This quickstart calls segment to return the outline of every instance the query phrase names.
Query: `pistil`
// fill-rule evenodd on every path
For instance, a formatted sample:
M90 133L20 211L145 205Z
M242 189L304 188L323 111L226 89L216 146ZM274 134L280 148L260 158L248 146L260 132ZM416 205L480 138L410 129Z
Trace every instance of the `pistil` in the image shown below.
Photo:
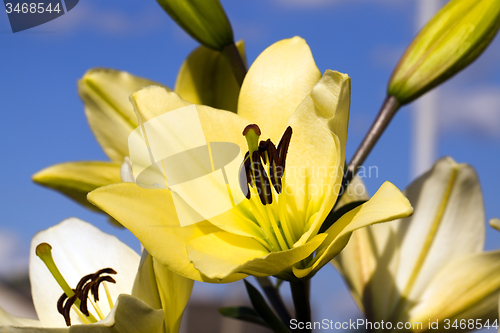
M283 213L286 201L282 197L283 203L278 200L283 190L284 185L285 167L286 157L292 134L292 130L289 126L283 135L277 148L270 139L258 142L261 134L260 128L254 124L248 126L244 129L243 134L246 138L249 150L245 156L243 165L241 170L240 183L241 188L250 202L256 222L262 229L266 236L266 240L271 248L276 251L289 249L294 243L294 239L291 232L287 215ZM250 197L253 195L259 198L260 203Z
M45 264L64 292L59 299L57 303L57 310L62 314L65 319L67 326L71 326L70 311L73 308L84 323L94 323L98 320L88 311L87 302L89 300L101 321L105 317L97 302L99 301L99 286L103 283L107 296L111 309L113 307L113 303L110 297L108 289L105 282L117 283L111 276L102 274L117 274L117 272L111 268L105 268L100 270L95 273L86 275L80 280L75 289L72 289L61 274L54 261L51 253L52 247L46 243L40 243L36 249L36 253ZM93 300L89 298L89 293L93 295Z

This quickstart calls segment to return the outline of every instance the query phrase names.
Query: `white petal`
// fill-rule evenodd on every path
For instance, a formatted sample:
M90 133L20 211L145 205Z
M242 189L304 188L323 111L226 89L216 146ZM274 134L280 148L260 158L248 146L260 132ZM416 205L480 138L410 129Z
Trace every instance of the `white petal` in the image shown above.
M133 175L132 166L132 164L129 157L127 156L126 156L121 166L120 171L120 175L123 182L128 182L135 183L135 179Z
M442 269L429 284L420 301L410 313L410 321L424 321L437 319L441 322L448 318L453 324L454 320L482 319L484 323L488 318L491 324L498 319L498 297L500 290L500 251L489 252L471 255L451 263Z
M115 237L102 232L90 224L75 218L70 218L53 227L40 232L35 235L31 243L31 253L29 265L33 299L36 311L43 326L52 327L65 327L64 317L57 312L56 303L63 292L42 261L36 256L35 251L37 245L44 242L49 243L52 247L52 253L54 260L60 271L70 286L74 288L82 277L87 274L94 273L100 269L110 267L117 271L117 275L113 276L117 282L116 284L108 283L109 290L114 301L120 293L130 293L140 260L139 255ZM103 286L100 287L99 294L101 300L99 304L105 315L110 311ZM79 323L79 318L75 315L70 318L74 324Z
M145 333L164 333L164 314L163 310L155 310L142 301L134 297L123 294L118 297L115 307L105 319L94 324L84 325L74 325L68 328L59 328L49 327L45 328L21 326L0 326L1 333L59 333L67 332L72 333L134 333L138 332Z
M6 312L4 309L0 308L0 327L10 325L15 326L28 327L28 326L32 327L36 327L41 325L41 323L37 320L36 320L25 318L16 317Z
M473 168L464 164L457 164L450 158L444 158L437 162L431 170L418 179L407 189L406 193L415 210L414 215L406 220L398 231L398 235L401 242L400 264L396 278L396 282L403 297L415 300L421 294L438 270L448 263L467 255L481 252L484 245L485 231L485 219L482 195L477 176Z
M484 242L484 213L481 193L476 174L472 168L463 164L459 165L448 157L437 162L433 168L409 186L406 193L415 210L412 217L366 228L355 231L348 244L336 260L355 298L363 306L366 316L374 321L402 316L420 297L430 281L441 268L450 262L471 254L481 252Z

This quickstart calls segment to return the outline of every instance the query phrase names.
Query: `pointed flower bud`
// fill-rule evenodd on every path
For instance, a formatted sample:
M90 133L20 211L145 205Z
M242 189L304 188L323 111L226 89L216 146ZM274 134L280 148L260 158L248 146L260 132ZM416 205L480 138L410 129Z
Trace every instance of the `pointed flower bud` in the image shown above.
M388 94L395 97L400 104L407 104L448 79L469 65L483 52L493 39L500 27L500 0L452 0L443 7L427 24L416 37L406 51L394 71L390 80L388 88Z
M157 0L158 2L177 24L181 27L192 37L200 43L205 46L215 50L222 51L225 47L234 43L233 32L229 21L219 0Z

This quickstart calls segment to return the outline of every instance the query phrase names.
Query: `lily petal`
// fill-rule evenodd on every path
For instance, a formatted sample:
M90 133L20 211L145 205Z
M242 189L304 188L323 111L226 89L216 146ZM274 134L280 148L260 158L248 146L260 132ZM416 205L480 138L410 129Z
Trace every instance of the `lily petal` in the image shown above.
M397 289L402 293L401 297L415 302L427 287L431 279L439 269L448 263L467 255L481 252L484 245L485 231L485 219L482 194L477 176L473 168L464 164L458 164L450 158L443 158L437 162L433 168L409 186L406 193L415 208L415 214L400 225L396 242L400 244L400 257L405 259L400 261L396 275Z
M132 295L144 300L148 305L156 309L164 309L166 333L177 333L179 330L184 310L188 302L193 286L194 281L183 277L170 270L161 264L144 250L142 255L140 267L133 288Z
M437 162L433 168L410 185L406 191L409 200L414 206L415 214L409 218L380 225L372 226L356 231L346 247L339 256L337 265L345 276L356 300L363 303L365 314L373 320L399 319L418 302L422 294L438 271L447 264L464 256L480 252L484 243L484 214L480 189L476 174L472 168L466 165L456 163L450 158L443 158Z
M119 221L137 237L152 256L172 270L183 276L193 280L215 282L201 275L199 271L195 269L188 257L185 246L191 239L221 230L205 221L182 227L179 223L170 191L161 189L155 190L145 189L131 183L122 183L99 188L88 195L89 201L105 211ZM230 277L232 281L243 278L243 275Z
M299 212L306 212L307 216L301 216L297 219L309 224L309 230L299 230L301 237L298 244L302 244L316 234L320 226L335 203L342 179L345 147L347 135L350 99L350 79L347 75L328 70L298 107L296 112L290 117L287 124L292 127L293 133L285 168L287 203L296 205L293 209ZM318 212L313 223L309 222L313 214Z
M0 329L2 329L2 333L5 326L22 326L37 327L41 326L41 325L40 321L32 319L17 317L10 314L5 311L4 309L0 308Z
M118 297L114 308L106 318L95 324L83 325L74 325L69 328L69 333L133 333L137 332L152 333L160 333L164 332L164 310L155 310L150 307L144 302L139 299L129 295L123 294Z
M258 242L252 238L235 235L227 232L217 232L194 239L188 243L187 248L189 257L197 269L210 278L217 278L221 279L235 273L242 273L257 276L269 276L279 274L296 263L306 258L318 248L327 235L318 235L305 245L299 246L288 250L271 253Z
M72 162L53 165L38 172L32 178L34 182L58 191L64 194L70 198L90 209L96 210L96 207L90 204L87 200L87 194L98 187L121 182L120 171L120 164L110 162L87 161L83 162Z
M129 97L134 91L142 87L152 85L160 85L153 81L135 76L126 72L109 69L96 68L88 71L78 83L78 90L81 98L85 105L85 112L90 126L97 140L108 157L116 163L121 163L128 154L127 138L131 131L138 126Z
M250 68L242 85L238 103L238 114L254 123L258 124L263 131L269 134L272 141L276 143L284 132L289 116L294 113L298 105L304 100L321 77L321 74L315 63L310 49L305 40L299 37L282 40L270 46L260 54Z
M494 219L491 219L489 223L491 227L497 230L498 231L500 231L500 219L496 218L492 218Z
M399 218L409 216L413 211L409 201L394 185L389 182L385 182L370 200L347 213L338 220L325 232L328 236L319 248L313 261L307 268L303 269L296 267L293 270L296 277L301 278L306 276L311 277L315 274L317 270L334 258L347 244L352 232L358 229L372 224L389 221Z
M160 333L164 332L164 325L163 310L156 310L151 308L144 302L134 297L123 294L119 296L113 309L105 319L93 324L83 325L74 325L70 327L36 327L25 325L27 323L14 323L10 326L0 326L1 331L7 333L67 333L133 333L137 332L152 333Z
M204 137L206 142L231 142L239 145L242 152L247 152L247 147L245 138L242 134L243 130L249 123L249 121L231 112L219 110L209 107L201 105L196 105L197 114L202 128ZM137 91L131 96L131 100L134 105L135 111L142 127L147 121L171 111L176 110L192 104L184 100L177 94L169 91L162 87L154 86L150 86Z
M498 318L498 295L500 291L500 251L495 251L466 256L449 264L440 271L429 284L416 307L410 311L410 321L424 321L437 319L441 322L445 319L450 319L452 324L455 319L483 319L483 323L487 318L492 322ZM446 332L442 327L436 332Z
M220 52L212 50L204 46L200 46L193 51L187 58L182 65L179 71L175 87L175 92L179 94L184 99L194 104L205 105L224 110L236 112L240 87L235 78L232 69L224 56ZM243 59L245 58L245 49L243 41L238 41L236 45Z
M114 301L120 292L131 290L140 260L139 255L115 237L104 233L90 224L74 218L70 218L53 227L37 233L32 240L30 253L29 268L33 299L38 316L43 326L50 327L65 327L64 318L58 313L56 305L58 299L63 292L45 265L35 254L35 249L38 244L45 242L51 244L53 258L61 273L71 287L75 287L82 277L86 275L108 267L113 268L118 274L114 277L117 283L107 285L111 295ZM99 302L104 314L111 310L107 302ZM80 319L75 315L71 316L72 323L81 323ZM104 288L99 292L104 295Z

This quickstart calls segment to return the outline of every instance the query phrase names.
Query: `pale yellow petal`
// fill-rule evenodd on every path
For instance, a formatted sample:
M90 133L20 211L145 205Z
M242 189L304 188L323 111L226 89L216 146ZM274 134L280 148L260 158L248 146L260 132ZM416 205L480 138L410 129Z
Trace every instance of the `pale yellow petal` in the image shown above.
M175 92L179 94L182 98L194 104L205 105L224 110L236 112L240 87L235 78L232 69L224 56L220 52L212 50L204 46L199 46L186 58L179 71L175 87ZM236 42L236 44L243 59L245 58L245 49L243 41Z
M342 180L345 149L345 143L347 135L350 97L350 79L347 75L332 71L327 71L289 119L287 125L292 127L293 132L285 167L287 204L292 206L292 211L296 211L296 217L297 223L302 223L301 230L302 237L298 244L302 244L315 235L336 201ZM314 221L310 220L315 215Z
M179 330L184 310L190 297L194 281L178 275L161 264L144 250L142 255L140 267L134 283L132 295L141 299L154 309L164 309L165 319L166 333L177 333Z
M110 162L90 161L86 162L72 162L53 165L38 172L32 177L33 181L39 184L58 191L88 208L95 210L97 208L88 202L86 197L88 193L97 188L103 186L121 182L120 171L120 164Z
M90 193L88 197L90 201L119 221L137 237L152 256L172 270L183 276L194 280L214 282L201 275L199 271L195 269L188 257L186 250L187 242L198 237L221 230L206 221L183 227L180 226L170 191L161 189L155 190L145 189L131 183L123 183L100 188ZM243 278L243 275L231 277L232 280Z
M395 285L393 273L395 269L391 259L398 256L399 251L396 243L390 240L396 237L394 221L375 225L371 225L354 231L344 249L336 256L332 262L344 277L353 297L367 317L375 321L386 320L392 316L394 300L398 295Z
M494 219L491 219L489 223L491 227L497 230L498 231L500 231L500 219L496 218L492 218Z
M224 232L214 233L194 239L188 243L188 252L189 256L196 268L209 277L214 278L223 278L235 273L243 273L258 276L265 276L276 275L290 269L292 265L306 258L315 251L325 238L326 235L319 235L315 238L306 244L289 250L276 252L270 252L254 239Z
M415 308L410 311L410 321L425 321L438 319L442 324L445 319L450 319L452 324L455 319L474 319L482 319L483 323L489 318L491 324L498 319L498 296L500 292L500 251L490 252L470 255L455 261L444 267L430 282ZM436 332L446 332L443 328Z
M326 232L328 236L318 250L314 259L308 267L303 269L294 266L294 274L300 278L307 276L311 277L320 268L336 256L346 245L353 231L372 224L389 221L409 215L414 211L407 198L391 183L385 182L369 201L345 214L330 227Z
M262 52L249 69L242 86L238 104L238 114L259 125L263 131L269 134L271 139L276 143L284 132L289 116L293 114L298 106L311 91L313 87L322 76L315 63L310 49L305 40L299 37L294 38L282 40L272 45Z
M366 314L375 320L390 318L400 318L416 303L438 270L448 263L469 254L481 251L484 240L484 219L481 194L477 177L470 166L456 164L451 158L443 158L432 169L408 187L406 191L409 200L414 205L415 213L412 217L366 228L355 232L349 243L338 257L343 272L357 299L362 299Z
M134 114L132 106L129 100L129 96L136 90L142 87L155 84L158 85L156 82L132 75L126 72L109 69L96 68L88 71L78 83L78 92L85 106L85 113L90 126L97 140L109 158L117 163L121 163L124 157L128 155L127 138L131 131L138 126L137 118Z
M400 256L397 273L395 278L398 290L402 293L401 297L415 302L426 288L437 271L446 264L467 255L481 252L484 244L485 230L485 220L483 202L480 186L474 169L468 165L455 163L451 158L443 158L437 162L433 168L409 186L405 192L415 209L415 214L401 224L396 242L400 244Z
M206 142L231 142L239 145L243 152L248 151L245 138L242 134L243 130L249 123L249 121L231 112L216 109L201 105L196 105L196 108ZM151 86L137 91L131 96L131 100L135 106L135 110L142 125L149 120L175 110L191 105L192 104L182 99L179 95L161 87L155 86Z

